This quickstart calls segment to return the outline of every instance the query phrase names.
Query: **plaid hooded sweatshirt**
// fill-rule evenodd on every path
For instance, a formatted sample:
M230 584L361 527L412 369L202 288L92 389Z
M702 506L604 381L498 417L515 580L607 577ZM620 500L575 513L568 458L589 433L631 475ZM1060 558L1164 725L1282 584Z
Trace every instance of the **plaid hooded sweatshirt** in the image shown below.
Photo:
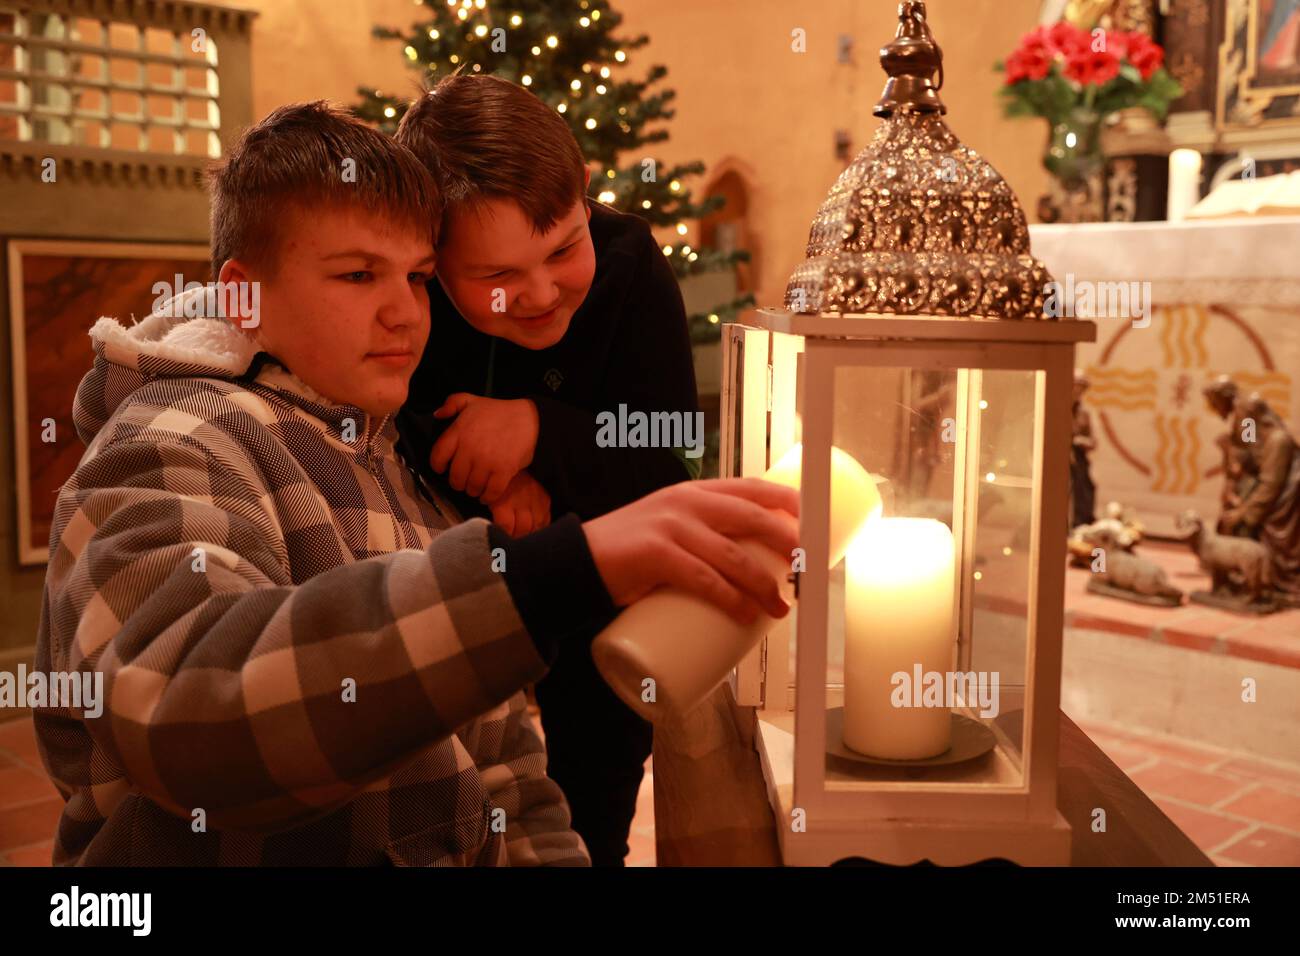
M52 856L57 865L587 865L588 858L558 786L545 775L545 751L526 710L522 687L543 676L563 636L594 633L612 612L576 517L514 542L479 518L454 526L431 489L423 499L393 446L395 428L353 407L329 402L263 354L238 329L220 319L185 319L182 301L128 329L105 317L91 329L96 361L77 391L73 418L88 451L57 499L37 652L38 670L103 672L102 715L68 707L37 710L34 722L45 765L66 800ZM507 575L492 566L496 546L513 566Z

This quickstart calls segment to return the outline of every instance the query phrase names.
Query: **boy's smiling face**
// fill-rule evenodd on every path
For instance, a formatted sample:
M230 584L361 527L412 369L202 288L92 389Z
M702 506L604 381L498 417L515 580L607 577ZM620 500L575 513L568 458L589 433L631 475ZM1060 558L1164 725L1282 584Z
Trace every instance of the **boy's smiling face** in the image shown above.
M475 209L457 209L445 216L439 245L438 278L455 307L476 330L536 351L559 343L591 287L595 270L595 255L588 223L591 211L581 198L546 233L538 233L521 207L511 199L491 198Z
M219 274L222 282L260 281L260 325L251 330L260 348L275 356L306 384L334 402L354 405L376 417L396 412L405 401L409 383L429 334L429 307L426 285L433 273L435 258L430 235L390 222L380 214L346 205L294 209L280 225L275 268L266 263L227 261Z

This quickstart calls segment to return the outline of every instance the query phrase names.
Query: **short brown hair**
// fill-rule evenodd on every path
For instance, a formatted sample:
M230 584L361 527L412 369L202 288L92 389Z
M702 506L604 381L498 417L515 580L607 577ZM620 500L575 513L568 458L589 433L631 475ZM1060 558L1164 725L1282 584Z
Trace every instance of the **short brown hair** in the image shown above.
M342 108L321 100L281 107L243 132L224 160L212 166L208 173L213 279L217 278L223 262L234 257L255 260L276 268L280 225L293 209L327 203L349 203L386 216L417 231L429 230L430 240L436 246L442 211L442 200L435 180L410 151ZM346 160L354 161L354 168L345 166ZM344 176L349 168L355 176Z
M485 75L459 74L447 77L413 103L403 117L395 136L434 174L448 209L478 207L486 198L508 198L517 202L538 232L546 232L585 195L585 162L577 143L564 119L530 92L501 78Z

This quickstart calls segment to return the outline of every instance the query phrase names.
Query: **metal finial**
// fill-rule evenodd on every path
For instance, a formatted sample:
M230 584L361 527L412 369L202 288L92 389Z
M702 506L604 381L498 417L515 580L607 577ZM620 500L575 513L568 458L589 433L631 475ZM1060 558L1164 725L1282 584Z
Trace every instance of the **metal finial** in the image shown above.
M1031 253L1027 220L1012 190L991 165L959 141L943 120L945 109L937 94L943 82L942 54L927 26L923 2L902 2L896 38L881 50L881 62L889 78L876 114L883 117L872 141L836 179L810 227L805 260L794 269L786 288L785 304L794 313L835 315L896 314L1019 320L1048 320L1046 303L1051 274Z
M935 41L927 23L925 3L920 0L906 0L898 6L899 24L894 40L880 49L880 63L889 77L880 100L873 111L876 116L887 117L898 111L945 114L946 107L939 98L938 91L943 85L942 51ZM937 73L937 84L932 78Z

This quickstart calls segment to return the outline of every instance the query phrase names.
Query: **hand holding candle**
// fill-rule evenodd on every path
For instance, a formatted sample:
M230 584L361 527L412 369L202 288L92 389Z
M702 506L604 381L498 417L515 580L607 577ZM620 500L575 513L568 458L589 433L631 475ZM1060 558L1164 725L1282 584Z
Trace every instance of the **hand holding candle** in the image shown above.
M600 672L624 702L646 719L655 721L668 714L686 712L709 694L775 622L764 614L747 626L739 623L713 604L676 589L665 588L651 594L624 610L592 643L592 656ZM831 565L837 563L862 525L881 508L874 481L856 460L836 447L831 449ZM745 541L741 545L782 583L783 597L792 602L793 590L787 579L791 572L791 556L779 556L755 542ZM802 462L802 448L797 444L762 477L798 488Z

